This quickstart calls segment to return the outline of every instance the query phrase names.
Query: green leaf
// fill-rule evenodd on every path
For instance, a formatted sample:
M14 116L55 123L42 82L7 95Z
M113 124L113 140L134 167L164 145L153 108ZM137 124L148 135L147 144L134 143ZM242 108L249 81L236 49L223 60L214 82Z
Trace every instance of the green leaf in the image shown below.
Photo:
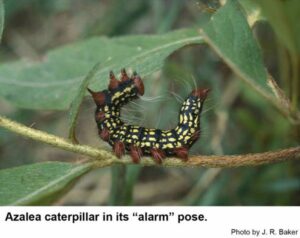
M246 19L241 10L237 2L235 1L228 0L226 4L215 13L208 24L204 26L202 33L205 40L232 69L239 76L252 86L265 94L270 91L269 87L267 85L267 78L266 71L264 67L261 52L256 41L255 40Z
M73 102L72 102L70 110L69 123L70 127L69 128L69 139L71 139L73 143L78 143L78 141L76 137L76 124L80 108L81 105L83 100L88 86L90 81L93 79L97 71L99 70L101 63L97 63L87 75L82 82L75 97Z
M202 38L195 29L184 29L161 35L144 35L128 36L116 38L97 37L77 43L71 44L52 51L47 54L41 62L30 62L23 60L13 63L4 64L0 66L0 96L20 107L35 109L65 109L69 107L74 98L83 79L86 74L95 63L108 61L96 74L92 82L92 87L96 90L101 90L107 87L109 70L114 70L116 74L123 68L127 68L128 71L135 70L143 77L155 72L161 68L166 57L176 50L186 45L197 43L202 43Z
M300 0L290 0L286 1L278 0L254 0L261 8L262 12L266 17L272 26L277 36L290 51L295 52L300 52L300 26L299 22L300 4Z
M110 194L109 205L125 205L125 201L126 177L127 169L125 165L116 165L111 167L111 185Z
M92 165L90 164L75 164L59 162L47 162L43 163L39 163L12 168L0 170L0 205L27 205L48 204L54 201L67 190L74 181L82 175L91 169Z
M132 205L133 201L133 192L135 184L136 184L140 174L142 167L138 165L127 165L127 170L125 187L124 202L125 205Z
M0 0L0 41L1 43L2 36L4 25L4 9L3 2L4 1Z

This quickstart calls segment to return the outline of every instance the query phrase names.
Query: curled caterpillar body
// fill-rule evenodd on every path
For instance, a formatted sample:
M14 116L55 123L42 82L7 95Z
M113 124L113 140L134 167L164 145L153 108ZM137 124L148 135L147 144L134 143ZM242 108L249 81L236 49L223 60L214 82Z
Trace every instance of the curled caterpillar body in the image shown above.
M200 135L200 116L205 99L209 90L200 88L193 90L183 103L179 115L179 121L177 126L173 129L169 130L153 129L127 124L122 121L121 116L121 107L130 101L144 95L144 86L140 76L135 73L130 77L126 73L125 69L121 69L121 79L117 80L112 71L110 73L110 82L107 90L96 92L88 89L92 96L97 106L95 114L95 118L101 139L108 142L113 148L114 153L120 158L125 154L125 150L129 151L133 161L137 164L143 155L151 155L157 163L161 163L164 158L168 156L176 156L184 160L188 160L188 149L196 142Z

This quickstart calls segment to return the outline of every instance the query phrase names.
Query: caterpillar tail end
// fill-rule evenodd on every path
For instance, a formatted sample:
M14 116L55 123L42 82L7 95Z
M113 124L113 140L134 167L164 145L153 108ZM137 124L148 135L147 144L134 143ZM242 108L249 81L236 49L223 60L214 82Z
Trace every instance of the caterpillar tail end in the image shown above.
M105 93L100 91L101 92L95 92L88 88L87 89L92 96L96 105L98 106L102 106L104 105L106 100L106 96Z

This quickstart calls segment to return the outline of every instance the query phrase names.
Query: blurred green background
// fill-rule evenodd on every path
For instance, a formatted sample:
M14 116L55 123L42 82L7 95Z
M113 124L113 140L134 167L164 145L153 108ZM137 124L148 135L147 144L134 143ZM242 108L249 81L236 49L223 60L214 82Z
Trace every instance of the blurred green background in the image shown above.
M151 75L151 80L144 79L146 94L144 98L129 105L123 110L123 119L129 122L150 127L169 128L175 125L181 102L196 85L210 87L212 91L205 106L202 118L202 136L192 149L191 154L240 154L269 151L299 145L300 137L299 125L293 125L272 106L245 84L241 83L231 71L211 49L203 45L194 45L177 50L167 59L163 70ZM69 193L56 203L60 205L219 205L300 205L300 167L298 162L288 162L279 164L245 168L227 169L205 169L146 167L133 166L98 169L82 177ZM29 59L38 59L49 50L65 44L94 36L105 35L110 37L122 35L147 33L158 34L180 28L204 24L219 5L219 1L165 0L133 0L129 1L121 0L100 1L94 0L5 0L6 20L5 30L0 51L0 63L7 62L22 58ZM20 137L7 131L0 129L0 168L5 168L42 161L56 160L65 161L78 161L80 157ZM262 50L266 67L282 88L288 93L292 90L285 76L290 63L285 55L288 51L280 41L269 23L265 21L255 24L253 30ZM65 137L68 129L68 112L50 111L35 111L18 109L0 99L0 113L27 125ZM93 116L94 104L89 97L83 104L79 119L78 136L81 142L97 146L105 146L98 136Z

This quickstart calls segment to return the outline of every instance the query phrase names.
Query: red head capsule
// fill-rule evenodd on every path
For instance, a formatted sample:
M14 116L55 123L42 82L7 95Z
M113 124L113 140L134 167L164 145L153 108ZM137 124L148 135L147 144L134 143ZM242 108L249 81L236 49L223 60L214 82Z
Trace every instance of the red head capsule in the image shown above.
M193 89L192 94L193 96L201 98L200 99L202 103L206 98L210 89L206 88L199 88L194 90Z

